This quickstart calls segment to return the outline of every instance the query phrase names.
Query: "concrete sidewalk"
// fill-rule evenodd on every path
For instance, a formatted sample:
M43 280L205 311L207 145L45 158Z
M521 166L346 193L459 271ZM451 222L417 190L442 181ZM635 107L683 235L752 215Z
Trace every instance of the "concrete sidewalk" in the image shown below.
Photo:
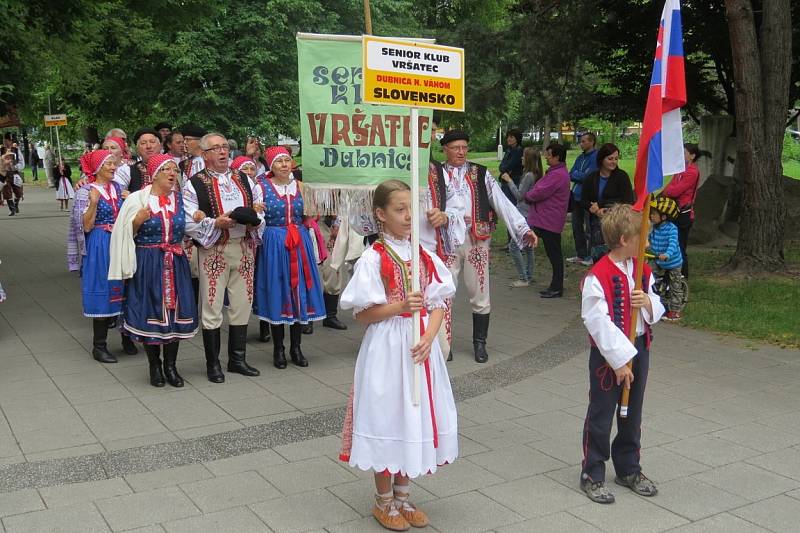
M248 360L263 371L258 379L228 374L224 386L206 382L200 340L182 344L178 368L187 380L185 389L156 389L148 385L144 355L124 356L118 365L100 365L89 357L90 325L80 314L78 279L66 273L63 259L66 217L59 215L52 192L29 191L21 216L0 220L0 278L10 297L0 308L0 456L0 531L193 531L380 531L371 514L372 477L337 461L342 411L362 330L347 317L352 329L342 333L320 328L302 344L312 364L306 369L275 370L270 363L270 347L251 342ZM644 416L642 462L645 472L659 484L659 496L643 499L612 484L618 502L610 507L593 504L579 492L580 434L586 407L587 375L585 335L576 319L577 298L541 302L535 288L510 290L505 287L510 273L501 266L493 274L493 306L489 365L478 365L470 360L470 313L460 298L456 312L455 362L448 364L458 402L461 458L430 476L416 480L412 498L430 515L434 531L796 531L800 499L800 353L666 325L657 326Z

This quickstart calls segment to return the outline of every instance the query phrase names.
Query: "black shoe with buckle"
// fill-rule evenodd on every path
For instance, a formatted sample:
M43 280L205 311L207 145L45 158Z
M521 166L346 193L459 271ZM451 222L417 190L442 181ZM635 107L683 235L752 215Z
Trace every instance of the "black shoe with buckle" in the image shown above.
M602 504L610 504L615 502L615 497L606 486L604 481L598 481L596 482L587 476L581 479L581 489L591 501Z
M615 483L630 488L635 493L642 496L649 497L655 496L658 491L655 483L640 472L639 472L625 476L615 476Z

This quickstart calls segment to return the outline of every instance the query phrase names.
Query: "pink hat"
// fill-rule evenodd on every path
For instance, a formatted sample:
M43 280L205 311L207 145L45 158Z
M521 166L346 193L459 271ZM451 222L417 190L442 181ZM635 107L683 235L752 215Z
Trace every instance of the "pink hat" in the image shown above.
M291 159L291 155L288 150L284 147L280 146L272 146L267 149L265 154L268 170L271 169L274 162L278 157L283 156L287 157Z
M110 151L101 149L86 153L80 159L81 168L90 183L96 181L96 175L99 170L106 161L114 155Z
M255 162L252 158L244 156L238 156L232 161L231 168L234 170L239 170L245 165L251 165L255 166Z
M150 157L147 163L147 171L151 178L154 178L164 165L169 162L175 162L170 154L157 154Z

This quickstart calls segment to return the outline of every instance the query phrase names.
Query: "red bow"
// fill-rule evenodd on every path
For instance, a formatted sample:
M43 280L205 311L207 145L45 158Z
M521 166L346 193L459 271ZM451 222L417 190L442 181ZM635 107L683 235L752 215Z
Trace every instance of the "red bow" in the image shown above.
M163 196L159 196L159 205L160 207L169 206L171 203L171 195L167 195Z
M287 226L287 235L285 241L285 245L290 254L290 266L291 286L294 290L299 284L298 249L300 249L306 288L309 289L313 286L313 280L311 274L309 261L297 227L294 223Z

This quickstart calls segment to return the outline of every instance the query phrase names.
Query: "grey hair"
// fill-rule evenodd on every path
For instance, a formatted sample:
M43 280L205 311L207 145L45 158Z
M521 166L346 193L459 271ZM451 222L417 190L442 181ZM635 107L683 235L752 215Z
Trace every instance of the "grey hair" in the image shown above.
M127 135L125 131L120 128L111 128L106 134L104 138L106 139L110 137L119 137L125 139L127 139Z
M236 141L233 139L227 139L227 141L229 145L231 150L235 150L238 149L238 145Z
M226 143L228 142L225 136L219 133L215 132L209 132L200 139L199 145L202 150L208 150L210 147L208 140L213 137L219 137L223 139Z

